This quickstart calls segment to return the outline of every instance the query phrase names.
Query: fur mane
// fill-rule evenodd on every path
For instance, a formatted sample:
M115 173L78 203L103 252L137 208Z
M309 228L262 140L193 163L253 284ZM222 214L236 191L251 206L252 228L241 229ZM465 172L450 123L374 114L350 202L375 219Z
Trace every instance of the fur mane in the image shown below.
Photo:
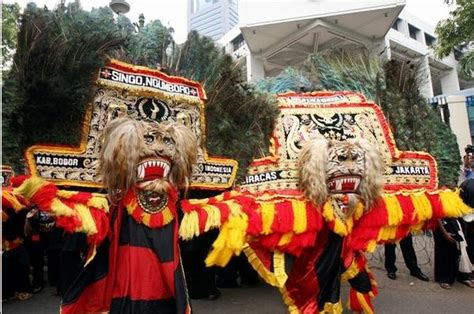
M100 152L98 173L104 186L108 189L108 193L111 200L117 201L125 194L127 190L136 185L137 181L137 166L142 158L147 157L146 154L159 155L158 151L151 150L146 145L144 140L145 134L150 128L171 138L174 142L174 151L170 158L172 163L168 181L177 188L187 190L194 165L197 158L197 141L195 135L189 128L178 122L165 121L161 123L140 121L125 117L119 117L110 122L104 130L101 137L102 148ZM169 182L162 180L155 180L146 183L146 189L163 189Z
M323 205L329 196L327 184L327 170L328 154L329 150L344 145L344 142L321 140L310 140L301 151L298 162L299 167L299 185L309 199L319 206ZM364 174L359 189L361 197L365 203L366 208L369 208L372 203L381 195L383 184L383 164L379 153L376 147L365 139L355 139L346 141L358 147L364 151Z

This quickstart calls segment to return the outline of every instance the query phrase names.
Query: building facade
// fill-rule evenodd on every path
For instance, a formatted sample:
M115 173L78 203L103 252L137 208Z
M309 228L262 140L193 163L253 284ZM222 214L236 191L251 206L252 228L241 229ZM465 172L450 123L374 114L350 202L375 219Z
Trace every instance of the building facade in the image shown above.
M389 0L367 1L294 0L268 3L264 1L241 1L239 9L240 24L218 41L243 67L248 81L256 81L265 77L278 75L285 67L297 65L307 59L308 55L333 48L356 49L366 49L383 58L421 63L420 75L422 79L421 93L436 104L443 97L443 102L450 99L456 102L449 106L451 120L464 123L451 123L451 128L458 137L458 143L462 152L465 146L472 143L468 121L472 121L474 129L474 117L469 118L466 108L466 104L462 105L459 97L445 98L471 88L474 84L459 77L457 69L458 63L457 57L454 53L443 59L435 58L432 47L436 40L435 27L424 22L408 12L404 12L405 0Z
M220 38L238 24L238 0L188 0L188 31L195 30L202 35L210 37L215 41L219 40Z

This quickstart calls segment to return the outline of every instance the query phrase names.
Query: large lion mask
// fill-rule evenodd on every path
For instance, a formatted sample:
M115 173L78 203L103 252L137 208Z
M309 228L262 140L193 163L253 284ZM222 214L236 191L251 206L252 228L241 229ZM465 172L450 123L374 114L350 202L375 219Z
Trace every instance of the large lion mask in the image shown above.
M383 164L379 153L376 147L364 139L356 139L344 141L313 140L308 142L301 152L299 158L300 183L300 188L304 190L306 196L319 206L323 205L331 195L348 195L352 196L356 195L364 201L366 209L380 196L383 184Z
M108 190L110 195L115 197L122 196L128 189L137 184L140 188L159 193L165 193L168 189L170 183L179 189L187 189L197 154L197 141L193 132L187 127L180 123L167 121L161 123L140 121L121 116L109 123L102 135L102 147L100 155L100 164L99 171L102 182Z

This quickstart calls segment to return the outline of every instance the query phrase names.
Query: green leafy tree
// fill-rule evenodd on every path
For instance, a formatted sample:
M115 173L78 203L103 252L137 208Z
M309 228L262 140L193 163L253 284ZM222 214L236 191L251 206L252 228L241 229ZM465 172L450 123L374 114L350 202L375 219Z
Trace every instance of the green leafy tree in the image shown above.
M123 35L115 23L112 11L107 8L100 9L89 12L81 10L78 5L60 6L52 12L46 8L39 8L31 2L21 17L17 49L13 61L15 65L8 74L4 86L2 98L3 102L2 118L3 122L3 161L20 167L21 154L29 146L37 143L78 144L84 111L93 94L91 90L94 74L104 63L108 55L113 55L124 40Z
M208 99L206 109L207 139L208 149L211 154L225 156L236 159L239 163L238 179L242 179L246 174L247 167L253 158L264 156L269 146L269 140L278 111L276 105L275 99L257 91L251 86L243 82L241 73L232 60L230 56L223 53L213 42L210 38L201 36L197 32L193 31L188 34L186 42L181 46L176 48L169 60L168 69L171 73L183 76L201 82L206 90Z
M419 93L420 77L419 65L393 60L383 65L385 89L382 91L380 104L391 126L398 148L402 150L423 151L430 153L436 160L438 164L438 177L440 186L456 186L458 182L461 159L456 137L448 126L441 120L439 108L428 105L426 99Z
M257 155L268 147L269 137L277 112L274 100L255 91L241 80L241 74L229 56L224 54L210 39L191 31L185 44L177 46L172 38L173 28L165 27L159 20L145 24L142 16L138 25L131 23L124 15L115 19L112 11L108 8L94 9L90 12L82 10L78 2L66 6L61 6L54 10L41 9L32 4L27 7L21 19L17 50L14 59L16 66L8 74L3 93L3 154L5 162L20 166L21 153L30 145L38 143L50 143L78 145L84 112L93 95L93 75L104 63L108 57L115 57L134 64L155 68L159 67L170 74L183 76L201 82L206 90L208 97L207 107L208 147L210 153L236 158L239 162L239 177L245 176L247 164Z
M449 55L455 48L466 47L474 42L474 1L470 0L456 0L456 8L450 12L450 17L447 19L439 22L436 28L437 39L437 43L435 48L437 56L441 58ZM474 50L472 49L468 50L460 61L461 69L464 74L465 75L472 78L474 69Z
M167 50L174 48L174 41L172 35L174 31L171 27L165 27L158 19L144 25L139 32L129 36L123 48L125 53L120 58L130 63L141 65L153 68L160 68L167 63L168 54ZM126 25L128 34L131 30L130 25Z
M18 26L20 7L17 3L11 4L6 4L2 3L2 61L3 68L12 58L14 51L16 47L17 39Z

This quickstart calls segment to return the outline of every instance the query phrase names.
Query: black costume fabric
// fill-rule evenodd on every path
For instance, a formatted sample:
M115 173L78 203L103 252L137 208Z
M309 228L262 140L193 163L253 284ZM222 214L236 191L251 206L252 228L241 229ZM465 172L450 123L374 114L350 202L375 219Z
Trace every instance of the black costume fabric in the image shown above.
M137 222L127 211L125 204L121 203L111 210L111 231L108 238L99 246L95 258L85 268L64 296L61 310L62 314L102 313L107 311L111 314L165 313L174 314L189 314L191 311L181 265L177 239L178 235L178 225L173 201L172 209L175 219L162 227L156 228L150 228L143 224Z
M421 271L417 264L417 259L415 251L413 245L413 240L411 235L409 235L403 239L399 243L405 264L410 271L410 275L411 274L415 275L420 273ZM396 260L396 244L388 243L385 246L385 268L387 272L391 272L396 273L397 269L395 264Z

